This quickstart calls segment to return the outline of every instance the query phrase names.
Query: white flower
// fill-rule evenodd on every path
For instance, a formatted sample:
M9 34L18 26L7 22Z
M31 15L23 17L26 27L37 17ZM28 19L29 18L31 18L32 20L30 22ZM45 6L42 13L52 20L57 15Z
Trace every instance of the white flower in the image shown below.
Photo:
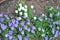
M25 12L27 12L27 9L24 9Z
M20 2L19 6L22 7L22 4Z
M21 11L21 8L18 8L18 11Z
M41 31L41 28L38 28L38 31Z
M21 11L19 14L22 15L23 15Z
M48 10L52 10L54 8L52 7Z
M42 16L45 16L45 14L42 14Z
M8 37L8 34L5 34L5 37Z
M24 33L24 31L21 31L22 36Z
M19 20L21 20L21 17L19 17Z
M24 13L25 16L28 17L27 13Z
M45 34L40 35L44 37L45 37Z
M34 17L34 20L38 19L36 18L38 17Z
M18 10L15 10L15 13L18 13Z
M26 8L22 7L20 8L23 10Z
M44 28L43 30L42 28L42 32L45 32Z
M47 20L47 18L44 19Z
M27 9L27 5L23 6Z
M34 7L32 4L31 6L32 10Z

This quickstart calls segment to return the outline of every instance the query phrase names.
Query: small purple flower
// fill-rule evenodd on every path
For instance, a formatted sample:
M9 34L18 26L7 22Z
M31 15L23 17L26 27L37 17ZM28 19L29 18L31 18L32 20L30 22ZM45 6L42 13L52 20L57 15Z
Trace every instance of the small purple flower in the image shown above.
M10 21L9 24L10 28L12 25L12 23Z
M11 30L9 30L8 34L11 35L12 35L13 31Z
M57 20L56 22L57 26L59 23Z
M52 28L52 33L55 34L55 30L56 29Z
M12 40L13 37L11 36L9 36L9 40Z
M20 23L16 20L15 23L16 21L15 25L16 24Z
M48 40L54 40L53 37L49 37L51 38Z
M4 39L7 40L8 40L8 36L7 38Z
M0 18L0 21L3 22L4 22L4 18Z
M56 15L56 16L60 16L60 12L59 11Z
M13 24L15 23L15 19L13 19L11 20Z
M51 14L49 15L52 19L53 14L49 13Z
M30 28L27 28L27 31L30 32Z
M18 24L14 24L15 27L18 27Z
M48 40L48 37L45 37L45 40Z
M60 35L60 30L58 34Z
M22 36L20 35L17 36L19 40L22 40Z
M3 17L3 14L0 14L0 17Z
M30 22L27 22L28 25L30 25Z
M53 22L54 26L56 23L57 22Z
M20 30L18 31L22 31L22 28L21 27L17 28Z
M2 24L1 25L2 30L4 30L8 27L6 25Z
M23 18L26 19L26 16L24 14Z
M33 30L36 29L35 26L31 25L33 26L31 26Z
M25 23L25 21L22 21L20 23L23 27Z
M35 33L35 31L33 30L31 30L31 33Z
M59 31L57 30L55 34L55 37L59 37L58 36Z
M2 38L0 38L0 40L2 40Z
M16 20L19 21L19 19L20 18L16 17Z
M57 9L60 10L60 6L57 6Z
M38 20L43 21L43 18L41 17L39 17Z
M24 40L28 40L28 37L24 37Z
M24 26L24 29L27 30L29 28L26 26Z
M30 22L30 19L27 19L28 22Z

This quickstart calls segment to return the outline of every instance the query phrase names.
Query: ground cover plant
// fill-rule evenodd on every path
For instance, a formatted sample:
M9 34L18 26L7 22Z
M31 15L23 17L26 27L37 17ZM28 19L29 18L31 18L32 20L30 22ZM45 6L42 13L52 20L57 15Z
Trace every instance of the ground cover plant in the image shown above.
M10 15L4 14L6 15L0 14L0 39L3 40L32 40L32 38L39 38L39 40L57 40L55 38L59 35L60 29L60 10L52 7L50 6L46 7L45 10L47 12L47 16L46 14L42 14L38 17L39 16L34 16L32 12L31 11L31 7L26 5L27 4L21 3L17 4L16 3L16 7L15 14L16 12L16 17ZM32 8L33 8L33 7L32 6Z

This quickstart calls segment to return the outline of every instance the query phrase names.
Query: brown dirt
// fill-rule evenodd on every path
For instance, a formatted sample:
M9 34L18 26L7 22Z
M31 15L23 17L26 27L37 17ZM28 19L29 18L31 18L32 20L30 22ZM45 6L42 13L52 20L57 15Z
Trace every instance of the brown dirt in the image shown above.
M7 0L6 1L0 4L0 12L5 14L6 13L14 13L16 2L17 4L17 0L9 0L11 1Z

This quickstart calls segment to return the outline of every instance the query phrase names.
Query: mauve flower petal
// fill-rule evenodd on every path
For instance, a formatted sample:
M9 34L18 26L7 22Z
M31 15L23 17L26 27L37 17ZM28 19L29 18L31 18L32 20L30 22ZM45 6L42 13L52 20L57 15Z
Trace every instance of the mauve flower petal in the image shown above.
M28 22L30 22L30 19L27 19Z
M18 35L18 39L21 40L22 40L22 36L20 35Z
M48 40L48 37L45 37L45 40Z
M24 37L24 40L28 40L28 38L26 37Z
M28 25L30 25L30 22L27 22Z
M27 28L27 31L30 32L30 28Z
M24 25L24 29L27 30L28 27Z
M18 31L22 31L22 28L21 27L17 28L20 30Z
M60 12L59 11L56 15L56 16L60 16Z
M0 17L3 17L3 14L0 14Z
M35 31L33 30L31 30L31 33L35 33Z
M10 28L12 25L12 23L10 21L9 24Z
M33 26L31 26L33 30L36 29L35 26L31 25Z
M49 37L51 38L48 40L54 40L53 37Z
M49 15L52 19L53 14L49 13L51 14Z
M9 40L12 40L13 37L11 36L9 36Z
M14 24L15 27L18 27L18 24Z
M15 19L12 19L12 23L14 24L15 23Z
M2 30L4 30L8 27L6 25L2 24L1 25Z
M4 18L0 18L0 21L3 22L4 22Z
M58 37L58 35L59 31L57 30L54 37Z
M38 20L43 21L43 18L41 17L39 17Z
M25 21L22 21L20 23L23 27L25 23Z
M11 30L9 30L8 34L11 35L12 35L13 31Z
M55 34L55 30L56 29L52 28L52 33Z

